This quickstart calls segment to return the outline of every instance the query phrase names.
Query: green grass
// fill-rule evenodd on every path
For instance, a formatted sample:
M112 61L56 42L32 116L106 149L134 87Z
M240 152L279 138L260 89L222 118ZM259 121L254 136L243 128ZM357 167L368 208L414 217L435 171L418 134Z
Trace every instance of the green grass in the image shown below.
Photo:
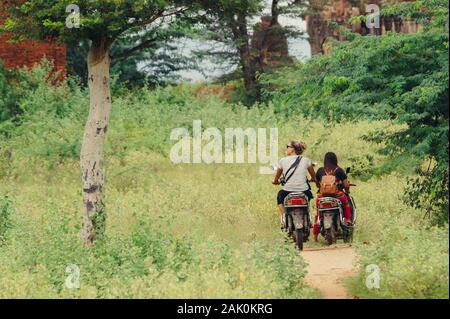
M204 127L279 127L280 157L287 141L301 138L310 146L305 155L319 162L326 151L336 151L343 167L353 165L358 176L364 176L365 168L384 159L375 153L379 146L362 141L359 137L372 129L391 126L389 122L326 123L298 118L285 119L275 115L271 107L247 109L239 105L229 105L213 97L195 97L188 85L152 91L141 91L115 98L110 129L107 140L105 164L107 177L105 201L108 216L106 236L91 249L84 249L79 239L82 211L78 151L88 101L82 92L64 97L72 107L65 116L49 115L42 117L42 110L30 111L23 116L23 124L0 143L0 210L8 204L8 213L5 218L4 244L0 244L0 297L48 298L108 297L119 298L313 298L319 295L304 283L305 263L294 247L280 232L275 200L278 188L270 184L272 176L258 175L259 165L205 164L172 165L167 155L174 142L169 140L170 131L176 127L192 127L192 120L201 119ZM354 293L366 297L442 297L448 293L448 236L448 229L434 228L427 229L421 213L408 208L401 202L405 178L394 174L382 177L357 180L354 195L359 205L359 217L355 240L360 259L361 275L350 284ZM381 291L369 291L364 289L364 266L370 263L380 264L383 277ZM64 286L67 275L65 271L67 264L77 264L81 270L81 286L79 290L68 290ZM48 95L42 94L31 109L38 107Z

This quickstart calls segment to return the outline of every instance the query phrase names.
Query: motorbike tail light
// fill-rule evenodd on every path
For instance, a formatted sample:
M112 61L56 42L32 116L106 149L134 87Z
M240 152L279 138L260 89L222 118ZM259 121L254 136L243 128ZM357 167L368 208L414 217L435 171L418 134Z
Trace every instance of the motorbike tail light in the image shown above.
M306 199L302 198L295 198L291 199L291 205L303 205L307 204L306 201Z
M336 207L337 205L336 203L332 202L320 202L319 204L319 208L323 209L328 208Z

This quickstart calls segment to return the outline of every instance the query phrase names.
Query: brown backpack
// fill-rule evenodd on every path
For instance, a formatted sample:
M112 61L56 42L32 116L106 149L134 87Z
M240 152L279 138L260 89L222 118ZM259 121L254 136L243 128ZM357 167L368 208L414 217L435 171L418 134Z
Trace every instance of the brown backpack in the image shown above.
M332 172L332 174L328 174L324 168L326 175L322 176L320 184L320 192L322 196L333 196L339 193L338 182L335 175L334 174L336 172L337 168Z

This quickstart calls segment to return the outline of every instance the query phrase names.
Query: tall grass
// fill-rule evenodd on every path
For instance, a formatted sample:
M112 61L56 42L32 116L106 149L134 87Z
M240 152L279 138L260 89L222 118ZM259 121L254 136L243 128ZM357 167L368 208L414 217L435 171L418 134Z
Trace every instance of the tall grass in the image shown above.
M306 265L294 246L280 231L275 202L277 188L270 184L271 176L259 175L259 164L193 164L173 165L168 157L169 151L174 142L169 140L170 132L175 127L192 128L192 120L202 120L203 127L279 128L280 157L288 140L302 139L310 146L305 155L318 162L326 151L336 151L343 167L353 166L359 179L353 193L359 205L359 220L355 239L360 259L361 275L351 285L356 294L366 297L441 297L448 292L448 238L442 235L449 229L427 228L421 212L406 209L399 199L403 195L404 178L393 174L368 180L364 174L365 168L384 159L375 153L377 147L358 138L372 129L389 126L390 122L325 123L300 117L283 118L276 115L272 106L248 109L239 105L229 104L213 96L198 96L194 87L183 85L150 91L144 89L114 97L110 129L107 139L105 162L107 177L106 189L107 235L91 249L84 249L79 239L81 216L81 198L78 153L88 104L85 92L65 86L53 88L41 83L35 89L42 93L23 97L22 104L27 105L19 123L4 122L1 128L9 132L0 143L0 210L8 195L8 229L4 233L4 244L0 246L0 297L40 297L187 298L313 298L319 295L304 283ZM364 266L370 263L378 263L382 270L382 289L373 292L364 288ZM68 263L80 266L81 289L67 289L64 284L68 275L65 271ZM63 114L50 111L61 100L68 104Z

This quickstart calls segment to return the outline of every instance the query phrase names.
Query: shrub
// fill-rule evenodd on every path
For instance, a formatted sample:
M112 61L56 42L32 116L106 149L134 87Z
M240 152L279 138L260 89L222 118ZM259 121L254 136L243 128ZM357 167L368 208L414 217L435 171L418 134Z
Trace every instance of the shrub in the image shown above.
M8 231L11 227L11 216L13 209L12 202L9 198L9 197L0 193L0 245L2 245L6 240L7 233Z
M435 227L410 227L391 223L384 226L384 236L380 236L368 245L360 245L359 249L361 270L360 275L353 283L353 294L365 298L448 298L449 287L448 232L448 227L441 228ZM380 270L380 289L369 289L365 285L366 276L365 267L372 264L377 265Z
M406 200L418 208L428 211L434 223L441 224L448 223L448 199L449 161L449 103L449 61L448 48L449 36L445 26L431 28L415 34L389 34L382 36L355 36L353 40L336 46L329 54L315 57L303 64L280 71L277 77L269 76L264 80L269 88L266 92L266 98L273 104L276 111L284 116L291 116L297 113L313 118L320 117L330 122L367 119L391 119L393 124L399 125L398 129L392 130L389 126L366 134L365 139L371 142L384 144L378 151L391 158L380 166L372 168L373 173L382 174L396 170L402 170L406 167L417 168L415 172L409 172L416 175L407 192L420 200ZM435 9L448 20L448 2L424 1ZM433 164L426 171L421 168L425 162Z

